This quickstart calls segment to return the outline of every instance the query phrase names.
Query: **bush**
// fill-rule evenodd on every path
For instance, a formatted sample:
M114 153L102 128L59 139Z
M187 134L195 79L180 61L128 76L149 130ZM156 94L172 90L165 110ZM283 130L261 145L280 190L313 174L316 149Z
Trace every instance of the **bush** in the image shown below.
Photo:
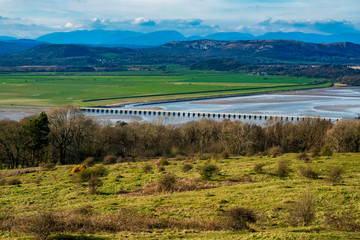
M273 157L276 157L282 154L283 152L283 151L282 147L278 146L274 146L270 148L269 148L267 152L269 153L267 154Z
M317 179L318 177L318 175L312 168L303 166L299 166L298 171L299 169L299 174L304 177L310 179Z
M182 168L182 172L187 172L193 169L193 166L190 164L185 164Z
M230 155L229 151L225 150L224 150L221 155L223 159L227 159L231 156Z
M237 182L248 183L253 182L253 180L250 175L246 174L242 175L240 175L234 176L228 179L228 181L233 182Z
M48 236L52 233L57 231L60 226L59 225L58 220L53 211L51 210L44 210L42 209L30 218L26 223L25 227L25 231L31 233L35 234L37 237L37 239L48 239Z
M72 169L71 174L74 175L79 173L80 172L85 171L83 170L87 169L87 166L85 165L80 164L82 165L77 165Z
M326 180L330 183L334 185L334 184L341 183L343 182L343 178L342 175L344 171L343 168L339 167L332 167L328 172Z
M249 223L255 223L257 219L255 212L251 209L237 207L229 209L226 213L227 221L227 226L231 228L229 229L236 230L246 230L250 229L249 227Z
M174 190L174 186L175 186L177 180L175 175L171 173L169 173L165 175L160 179L158 181L158 185L157 183L158 191L161 192L170 192Z
M83 165L90 166L90 167L94 165L95 165L95 158L93 157L87 157L82 163Z
M116 163L117 159L117 157L113 155L108 155L106 156L105 156L103 160L103 164L107 165Z
M333 154L333 153L329 145L327 144L325 144L322 149L321 153L319 154L322 156L332 156Z
M263 163L256 163L253 168L253 170L254 172L260 174L258 173L263 173L263 167L266 165Z
M144 173L151 173L153 169L151 165L148 164L144 166L143 167L142 169Z
M101 186L102 186L103 183L102 182L98 176L92 174L91 176L90 174L90 177L88 181L88 190L90 194L97 194L98 192L97 188Z
M211 159L211 155L209 154L198 153L196 157L197 160L210 160Z
M290 170L289 167L289 161L287 160L282 159L278 161L277 168L277 175L281 178L283 178L287 176Z
M7 185L7 181L4 177L3 179L0 179L0 186L4 186Z
M211 165L205 165L201 168L200 173L202 179L205 180L210 180L213 176L214 175L218 173L219 172L219 168L217 166L213 165L209 164Z
M347 211L347 212L340 214L336 214L332 212L329 212L325 213L325 225L336 231L360 231L360 223L356 222L357 217L354 213L354 211Z
M39 164L39 167L44 170L50 170L54 169L55 165L55 164L50 162L46 163L43 162Z
M159 166L165 166L170 165L170 162L165 158L161 158L159 162Z
M303 193L299 198L290 208L288 214L288 218L287 218L289 222L292 226L308 226L314 221L315 217L315 209L316 203L314 197L311 193Z
M308 155L304 152L299 153L296 157L298 160L302 160L307 162L308 161L310 160Z
M13 178L8 180L7 181L7 185L20 185L22 183L19 179L15 178Z
M81 182L88 182L92 176L95 177L103 177L107 175L109 173L103 165L96 165L96 166L88 168L84 170L79 172L78 177L80 178Z

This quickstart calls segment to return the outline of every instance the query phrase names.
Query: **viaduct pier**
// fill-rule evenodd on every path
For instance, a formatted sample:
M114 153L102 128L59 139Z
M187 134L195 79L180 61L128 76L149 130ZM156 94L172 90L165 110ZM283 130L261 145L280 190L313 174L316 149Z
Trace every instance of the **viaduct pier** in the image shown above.
M231 113L209 112L180 111L162 110L133 109L114 108L98 107L80 107L80 110L85 113L111 114L124 115L150 116L170 116L174 117L195 118L205 118L222 119L245 120L266 120L270 119L288 121L300 121L308 119L323 120L327 121L336 122L343 118L330 117L310 116L303 116L281 115L264 114L242 113Z

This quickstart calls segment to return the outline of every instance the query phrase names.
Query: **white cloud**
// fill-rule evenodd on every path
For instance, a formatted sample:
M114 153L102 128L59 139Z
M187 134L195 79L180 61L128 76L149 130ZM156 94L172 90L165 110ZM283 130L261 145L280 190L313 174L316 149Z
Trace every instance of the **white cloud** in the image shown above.
M150 31L175 29L186 35L199 34L206 34L218 31L243 31L256 34L266 31L292 31L297 30L322 33L331 32L332 27L335 31L351 31L352 23L360 27L360 1L356 0L331 1L325 0L308 1L300 0L101 0L0 0L0 23L0 35L36 36L44 32L79 29L91 29L128 30L148 32ZM267 25L257 23L263 22L269 19L278 19ZM332 25L327 22L333 21Z
M74 24L70 22L67 23L63 26L66 28L73 28L74 26Z
M152 20L141 17L139 18L133 19L135 20L131 23L138 25L149 26L154 26L156 25L155 21L152 21Z

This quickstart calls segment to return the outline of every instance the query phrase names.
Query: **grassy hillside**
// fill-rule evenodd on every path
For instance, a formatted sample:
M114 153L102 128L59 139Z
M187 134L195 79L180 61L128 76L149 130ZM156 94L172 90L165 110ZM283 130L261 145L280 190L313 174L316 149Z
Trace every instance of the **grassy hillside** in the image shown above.
M94 106L118 103L142 101L147 101L210 96L221 96L231 94L247 94L257 92L313 88L330 86L330 83L311 85L303 85L310 84L316 79L304 78L296 78L284 76L254 76L241 73L220 73L210 71L206 72L193 71L175 66L174 70L163 73L160 71L132 71L105 73L42 73L20 74L0 74L0 104L51 106L58 106L64 104L71 104L81 106ZM102 100L84 102L87 100L95 100L97 99L104 99Z
M79 183L71 174L72 166L57 166L52 170L45 171L41 168L12 170L1 170L0 209L2 219L0 237L8 239L27 239L42 235L37 233L39 229L33 226L32 222L42 222L45 227L51 218L54 226L63 226L52 232L53 240L59 233L68 234L69 239L113 239L117 238L138 239L173 239L178 238L195 239L360 239L360 221L359 214L360 154L336 154L330 157L317 157L299 161L299 155L288 154L277 157L264 156L221 158L215 156L181 157L170 159L139 160L121 159L128 162L104 165L108 175L99 178L103 184L97 188L97 194L89 194L88 182ZM240 207L252 210L256 216L256 222L250 223L247 230L234 231L228 213L233 207ZM295 211L308 203L313 207L314 218L305 227L303 223L294 224L289 221L300 213ZM219 171L207 180L201 178L201 170L207 165L215 165ZM288 160L290 172L281 179L278 175L278 165L280 160ZM329 171L335 167L341 168L343 172L341 181L329 182ZM304 174L299 168L311 168L318 176ZM175 176L175 180L169 184L170 180L164 182L165 176ZM262 171L254 169L255 164L263 163ZM75 238L76 234L87 234L88 238ZM192 168L185 172L184 165L190 165Z

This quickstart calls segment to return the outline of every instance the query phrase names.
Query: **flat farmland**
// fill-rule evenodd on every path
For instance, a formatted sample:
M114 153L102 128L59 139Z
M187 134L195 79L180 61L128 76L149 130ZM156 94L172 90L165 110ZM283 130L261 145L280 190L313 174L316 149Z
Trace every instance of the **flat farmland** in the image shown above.
M191 98L212 97L231 95L242 95L265 92L274 91L328 87L332 83L316 83L316 79L298 78L283 76L255 76L242 73L203 72L179 69L168 73L162 73L158 71L130 71L106 73L102 72L72 73L37 73L21 74L17 73L0 75L0 105L56 106L67 104L79 106L93 106L117 104L132 102Z

